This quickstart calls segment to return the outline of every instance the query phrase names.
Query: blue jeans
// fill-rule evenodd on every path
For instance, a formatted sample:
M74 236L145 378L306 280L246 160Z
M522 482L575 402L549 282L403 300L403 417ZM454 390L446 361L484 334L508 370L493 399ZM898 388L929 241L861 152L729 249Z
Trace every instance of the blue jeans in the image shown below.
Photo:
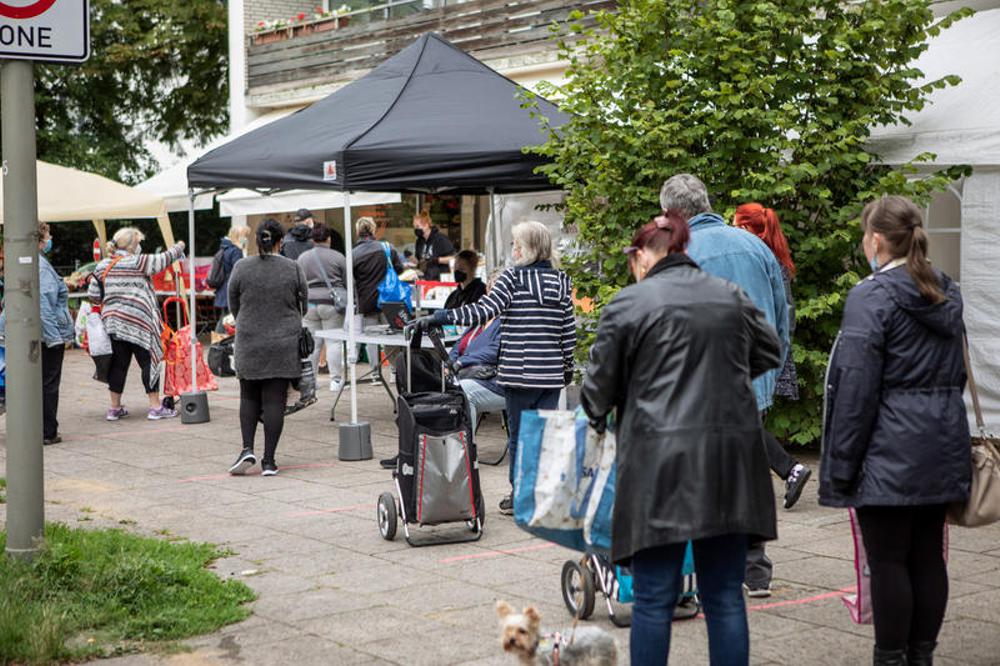
M496 393L482 385L479 381L472 379L462 379L459 383L467 398L470 410L470 420L474 431L475 430L479 415L484 413L501 412L506 408L505 396Z
M711 666L746 666L749 661L749 632L742 588L748 537L744 534L732 534L693 541L693 550L698 586L707 625ZM632 615L630 653L632 666L664 666L668 661L672 617L681 591L685 543L679 543L640 551L633 556L632 567L635 600Z
M506 406L509 436L508 442L509 456L509 478L512 488L514 481L516 453L521 415L524 410L541 409L549 410L558 408L561 389L533 389L513 387L506 387Z

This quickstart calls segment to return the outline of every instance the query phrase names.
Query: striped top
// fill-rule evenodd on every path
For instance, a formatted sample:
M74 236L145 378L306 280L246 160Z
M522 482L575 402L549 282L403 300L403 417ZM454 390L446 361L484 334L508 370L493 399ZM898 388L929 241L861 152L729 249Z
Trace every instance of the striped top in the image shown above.
M500 385L512 387L560 389L564 387L564 372L573 369L573 356L576 344L576 331L571 281L565 273L552 267L547 260L529 266L510 269L501 274L490 292L477 301L457 309L438 311L435 315L436 321L479 327L494 318L501 318L501 341L497 381Z
M161 343L161 319L151 277L162 271L175 261L183 257L182 246L176 245L168 251L158 254L130 254L119 249L114 256L119 258L104 280L104 294L102 302L100 281L112 259L107 258L98 263L88 287L88 295L91 301L101 305L101 317L107 332L113 338L129 342L149 351L151 356L151 382L158 382L163 351Z

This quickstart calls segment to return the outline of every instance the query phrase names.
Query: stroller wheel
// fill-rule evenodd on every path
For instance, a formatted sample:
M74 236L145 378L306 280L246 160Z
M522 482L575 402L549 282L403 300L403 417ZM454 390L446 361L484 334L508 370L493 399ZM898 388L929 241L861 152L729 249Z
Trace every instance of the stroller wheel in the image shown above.
M588 568L575 561L566 561L563 567L561 577L561 583L563 599L566 606L571 615L584 621L592 615L595 602L595 588L592 574Z
M386 541L392 541L395 537L397 529L397 511L394 497L391 493L385 492L380 495L377 507L377 517L380 534Z

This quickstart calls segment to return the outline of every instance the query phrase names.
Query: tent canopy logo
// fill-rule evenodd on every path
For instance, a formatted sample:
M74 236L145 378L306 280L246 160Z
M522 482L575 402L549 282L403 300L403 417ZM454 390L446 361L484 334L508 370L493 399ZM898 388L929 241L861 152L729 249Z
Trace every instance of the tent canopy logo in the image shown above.
M323 181L337 181L337 165L335 160L333 161L325 161L323 167Z

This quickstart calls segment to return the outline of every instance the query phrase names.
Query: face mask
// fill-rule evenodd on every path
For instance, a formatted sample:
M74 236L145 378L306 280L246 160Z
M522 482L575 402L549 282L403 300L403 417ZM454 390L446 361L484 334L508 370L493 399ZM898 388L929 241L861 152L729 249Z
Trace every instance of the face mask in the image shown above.
M51 237L46 240L46 241L42 249L42 252L46 254L49 253L52 249L53 244L52 241Z
M464 283L468 277L468 275L465 271L455 270L453 274L456 281L460 283Z
M414 230L415 236L419 239L423 239L425 235L423 229L421 228L415 228Z
M878 272L879 266L877 258L878 254L878 249L876 245L873 249L873 253L872 257L868 261L869 265L873 273Z

